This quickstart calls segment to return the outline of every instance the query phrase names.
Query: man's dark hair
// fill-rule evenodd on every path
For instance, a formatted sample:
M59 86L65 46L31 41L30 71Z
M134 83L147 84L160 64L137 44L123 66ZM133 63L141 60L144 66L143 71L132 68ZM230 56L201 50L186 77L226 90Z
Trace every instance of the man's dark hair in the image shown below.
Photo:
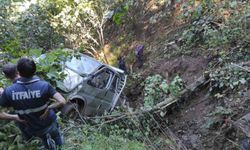
M15 79L16 76L18 72L17 71L17 66L15 64L9 63L7 65L6 63L3 67L3 73L5 74L6 78L8 78L12 80Z
M31 77L35 74L36 70L36 65L34 61L28 58L22 57L24 58L19 59L17 63L17 69L21 77L25 77L27 78Z

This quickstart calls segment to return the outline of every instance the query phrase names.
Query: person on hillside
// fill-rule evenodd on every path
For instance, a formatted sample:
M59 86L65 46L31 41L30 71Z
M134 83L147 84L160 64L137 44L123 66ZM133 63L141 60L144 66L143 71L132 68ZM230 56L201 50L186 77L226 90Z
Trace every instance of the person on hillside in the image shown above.
M123 56L119 56L118 59L118 68L124 71L125 74L129 73L127 71L127 69L125 61L125 57Z
M135 50L136 61L138 64L138 68L141 68L143 65L143 53L144 45L138 45Z
M7 63L9 64L5 64L3 67L3 72L6 78L9 79L14 83L14 81L18 79L20 77L18 72L16 68L16 65L11 63ZM3 92L4 90L1 86L0 91L0 96Z
M17 66L15 64L9 63L7 65L6 63L3 67L3 72L6 78L9 79L10 79L14 84L16 80L20 78L20 76L17 70Z
M11 63L8 63L4 65L3 68L3 72L6 78L10 80L14 83L19 77L20 79L20 77L15 64ZM1 96L4 90L1 86L0 90L0 94Z
M8 65L3 68L4 73L6 77L12 80L13 84L5 89L2 94L0 98L0 107L11 107L15 110L16 114L11 114L4 112L0 112L0 119L12 120L16 121L19 128L21 130L25 140L29 140L35 136L41 138L45 147L48 148L46 140L46 134L49 133L57 146L63 145L63 137L60 132L59 125L58 125L54 108L57 108L65 104L66 102L62 95L55 91L55 89L47 82L42 80L34 75L36 71L36 66L33 60L26 58L21 58L18 62L16 67L18 72L14 72L15 68L13 65ZM48 103L50 98L54 98L57 102L55 102L50 105Z

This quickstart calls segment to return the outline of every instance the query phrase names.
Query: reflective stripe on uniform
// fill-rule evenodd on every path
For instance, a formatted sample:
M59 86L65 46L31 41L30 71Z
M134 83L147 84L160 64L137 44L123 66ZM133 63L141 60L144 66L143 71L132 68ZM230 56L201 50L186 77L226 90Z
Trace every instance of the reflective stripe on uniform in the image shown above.
M24 114L28 114L38 112L42 110L43 110L49 106L46 104L45 105L35 108L28 109L24 110L16 110L16 113L23 115Z
M19 81L21 80L16 81L16 83L21 84L27 84L39 81L41 79L35 79L25 82Z

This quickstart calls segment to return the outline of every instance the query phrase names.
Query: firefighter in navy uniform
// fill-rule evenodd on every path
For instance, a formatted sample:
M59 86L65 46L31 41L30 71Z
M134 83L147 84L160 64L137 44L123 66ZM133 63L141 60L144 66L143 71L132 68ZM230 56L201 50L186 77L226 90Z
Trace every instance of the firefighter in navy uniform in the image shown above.
M36 71L36 66L33 60L26 58L21 58L17 64L17 69L19 73L20 78L16 80L13 84L5 89L0 99L0 106L5 107L11 107L15 110L16 114L11 114L3 112L0 113L0 119L13 120L17 122L18 126L27 140L31 139L33 136L40 137L43 141L45 147L48 147L46 140L46 134L49 133L55 142L57 146L63 145L63 138L60 132L58 124L56 115L54 109L59 107L66 103L65 99L64 99L60 93L56 92L54 88L47 82L42 80L34 75ZM57 101L49 105L48 105L50 98L53 98Z

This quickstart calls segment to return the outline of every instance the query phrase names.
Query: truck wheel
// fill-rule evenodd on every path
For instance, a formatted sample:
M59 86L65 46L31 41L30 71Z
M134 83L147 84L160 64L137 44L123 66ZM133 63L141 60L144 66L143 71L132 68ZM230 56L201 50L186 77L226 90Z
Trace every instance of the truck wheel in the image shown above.
M69 118L73 120L75 120L81 116L78 115L82 115L82 112L83 110L79 104L77 103L76 103L69 102L65 104L62 109L61 112L64 117Z

